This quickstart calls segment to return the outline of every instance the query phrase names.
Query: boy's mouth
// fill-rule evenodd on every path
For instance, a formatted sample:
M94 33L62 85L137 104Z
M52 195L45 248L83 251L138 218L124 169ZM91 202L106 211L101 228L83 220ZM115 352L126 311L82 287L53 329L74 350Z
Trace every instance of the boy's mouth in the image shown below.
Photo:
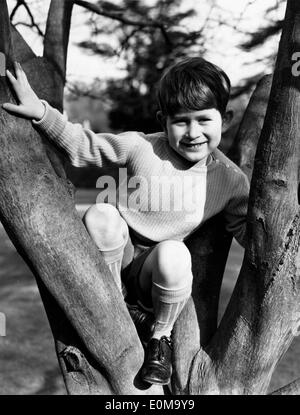
M200 148L202 145L207 143L207 141L203 141L205 142L197 143L188 143L182 142L181 144L185 147L191 149L196 149L194 150L200 149Z

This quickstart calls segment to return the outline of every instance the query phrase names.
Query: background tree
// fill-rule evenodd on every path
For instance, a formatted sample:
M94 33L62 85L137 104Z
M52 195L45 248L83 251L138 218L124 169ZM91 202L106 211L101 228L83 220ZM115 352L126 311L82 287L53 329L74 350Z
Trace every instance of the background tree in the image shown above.
M161 128L156 119L157 106L155 86L164 69L176 60L192 53L197 54L201 53L205 47L203 43L204 38L202 34L204 26L199 30L192 30L186 26L187 19L195 15L195 9L189 9L184 12L180 11L181 0L173 0L157 1L150 5L134 0L126 0L116 7L108 2L99 2L98 7L105 11L111 12L112 16L120 16L120 19L100 16L91 18L93 22L91 35L97 37L105 34L109 36L114 34L117 38L117 50L111 47L109 43L90 42L81 42L80 46L88 49L92 49L94 53L110 56L120 54L126 63L126 78L119 80L110 79L106 88L106 93L112 103L112 108L110 112L111 127L116 130L142 130L148 132L155 132Z
M291 57L300 44L299 29L300 4L295 0L289 0L268 109L257 152L252 178L248 217L248 242L241 272L229 305L219 327L216 327L217 301L230 239L222 230L220 217L215 218L187 243L193 258L194 283L192 296L175 326L174 339L174 371L171 388L173 393L212 394L265 394L274 368L296 334L299 326L299 226L298 174L299 152L298 134L299 116L299 79L291 74ZM36 277L56 342L57 352L68 391L74 393L162 393L160 388L143 389L136 376L143 359L143 352L125 305L101 256L87 234L77 215L61 165L51 147L42 140L32 128L30 122L12 117L1 111L0 126L2 149L0 157L0 218L10 237ZM43 60L37 59L16 33L13 42L21 44L19 58L38 94L60 108L64 79L67 42L72 2L52 0L49 12ZM5 0L0 0L0 46L7 58L10 67L13 55ZM0 101L13 100L5 78L0 77ZM297 391L299 381L279 393Z
M264 17L256 32L252 28L246 29L247 15L256 1L250 1L246 3L239 16L233 17L218 0L203 0L197 9L190 8L179 0L156 1L149 3L133 0L120 0L117 4L106 1L89 2L78 0L73 3L86 11L86 25L90 32L88 39L77 43L88 54L98 55L106 61L119 59L122 63L122 76L118 78L99 79L91 85L68 83L68 87L72 94L89 96L107 101L110 107L109 112L112 130L119 131L135 129L150 132L160 128L155 116L157 108L155 97L155 85L163 70L175 60L187 55L196 55L207 56L216 45L213 40L223 28L227 27L226 36L239 36L241 44L240 48L245 56L255 48L251 63L262 60L260 69L253 70L251 75L244 79L240 79L239 83L233 87L232 94L233 99L251 91L266 69L272 67L276 50L271 48L270 52L266 54L260 53L262 45L279 32L282 22L277 20L273 13L285 2L274 0L273 6L263 10ZM34 1L17 0L11 14L11 21L18 26L31 26L36 33L43 37L41 17L35 17L33 11ZM28 12L28 19L20 18L17 11L25 7Z
M163 71L175 61L185 56L206 56L211 47L211 39L222 26L233 26L238 31L238 22L232 22L232 18L226 18L219 2L208 0L202 0L203 7L197 12L192 8L187 8L183 11L183 5L181 0L171 0L157 1L148 6L141 1L122 0L117 6L106 1L99 1L94 6L80 0L75 2L93 12L88 21L90 29L90 40L79 42L80 46L88 51L106 58L121 56L125 64L126 76L119 79L112 78L104 85L97 86L101 95L106 97L111 103L112 107L109 113L112 130L139 130L151 133L161 128L155 117L157 107L155 86ZM272 12L280 7L282 1L267 9L265 18L267 22L255 32L245 32L244 37L248 39L241 44L241 50L248 52L261 47L271 37L279 33L282 27L282 22L272 19ZM249 94L263 74L260 70L233 87L231 97L236 98L243 94ZM262 59L266 67L272 65L276 55L276 49ZM249 1L241 15L240 20L252 2ZM196 26L190 21L197 16L199 22ZM113 47L110 39L114 38Z

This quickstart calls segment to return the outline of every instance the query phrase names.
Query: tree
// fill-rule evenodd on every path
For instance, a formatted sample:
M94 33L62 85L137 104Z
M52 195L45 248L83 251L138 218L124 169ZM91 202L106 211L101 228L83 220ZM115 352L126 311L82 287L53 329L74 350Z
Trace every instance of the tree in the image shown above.
M187 242L193 258L194 283L192 296L176 323L174 333L174 371L171 388L173 393L208 394L265 394L272 374L277 362L287 349L299 327L299 291L300 231L298 185L299 144L297 140L299 117L299 79L291 74L292 56L300 42L299 31L300 4L295 0L288 0L284 27L266 115L257 150L252 177L248 216L248 240L241 272L226 312L218 328L216 318L220 285L231 238L222 229L222 217L214 218ZM14 118L1 110L0 115L1 146L0 163L0 219L12 241L36 277L55 340L58 357L68 392L82 394L87 393L148 394L164 392L158 387L145 388L138 380L137 374L143 360L143 350L124 302L101 256L86 232L75 211L71 187L65 177L61 162L54 150L32 127L29 121ZM10 28L5 0L0 0L0 51L6 55L8 68L14 58L12 45L16 45L15 57L22 62L32 85L39 95L61 109L69 28L73 1L52 0L49 11L43 58L36 58L17 32ZM14 99L5 78L0 77L0 103ZM296 393L300 385L299 380L277 393ZM260 132L259 123L254 135L258 136Z
M111 129L146 131L150 133L159 130L160 126L156 118L157 107L155 86L163 71L175 60L188 54L202 54L205 49L203 32L208 21L204 21L202 28L195 30L184 24L185 19L195 16L195 11L192 7L182 11L182 0L172 0L156 1L152 4L133 0L123 0L118 5L105 1L101 1L94 5L87 6L87 2L76 1L76 4L81 5L93 12L89 25L91 33L90 39L78 44L84 49L109 58L117 55L122 56L126 64L127 75L121 79L110 79L104 89L104 93L112 103L112 108L110 112ZM107 35L115 36L117 45L113 47ZM104 33L106 37L102 39Z
M156 131L160 128L155 116L157 109L157 103L155 86L163 71L173 62L185 56L207 56L216 46L212 41L216 33L226 27L230 37L231 30L243 35L244 40L240 46L243 53L263 45L273 34L278 34L282 27L282 21L272 20L272 11L279 9L283 1L278 1L270 8L266 7L265 26L253 33L243 28L242 20L253 2L247 2L237 21L231 16L229 19L218 1L202 0L200 8L182 8L182 1L167 0L148 3L128 0L122 0L116 5L106 1L100 1L92 5L84 1L76 1L76 4L81 5L92 13L88 22L90 33L89 39L78 44L89 52L103 56L107 59L117 56L122 57L125 62L126 75L120 79L111 79L98 87L98 96L105 96L111 104L110 119L112 129L124 131L136 129L150 133ZM232 89L231 97L236 98L243 94L248 94L262 76L262 72L256 70L254 74L234 85ZM275 57L271 52L271 56L255 57L253 61L261 59L268 67ZM95 96L95 84L90 88L83 88L82 93L87 93L88 89ZM197 25L192 24L196 17L198 21ZM72 88L79 92L80 88Z

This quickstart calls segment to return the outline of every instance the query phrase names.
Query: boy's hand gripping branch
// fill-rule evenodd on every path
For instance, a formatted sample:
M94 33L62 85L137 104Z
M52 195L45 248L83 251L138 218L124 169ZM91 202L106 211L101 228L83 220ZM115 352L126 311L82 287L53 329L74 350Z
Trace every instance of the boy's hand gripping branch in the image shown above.
M36 120L40 120L43 116L45 111L45 107L41 101L37 96L31 87L29 83L26 75L20 64L15 61L14 66L16 76L15 78L9 70L6 71L7 76L16 94L19 104L20 105L16 105L11 103L5 103L1 106L6 110L17 115Z

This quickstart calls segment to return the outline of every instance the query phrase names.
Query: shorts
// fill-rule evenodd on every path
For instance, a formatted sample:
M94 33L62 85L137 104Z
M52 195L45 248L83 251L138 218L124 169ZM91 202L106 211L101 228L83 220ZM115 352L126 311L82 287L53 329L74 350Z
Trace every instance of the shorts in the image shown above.
M140 287L139 282L139 277L140 273L145 261L156 245L146 246L142 244L137 242L133 243L133 235L129 233L128 239L124 249L124 254L122 264L121 278L124 285L126 289L126 295L125 299L127 303L134 304L141 303L146 308L151 307L152 302L151 297L151 293L149 293L149 298L145 299Z

